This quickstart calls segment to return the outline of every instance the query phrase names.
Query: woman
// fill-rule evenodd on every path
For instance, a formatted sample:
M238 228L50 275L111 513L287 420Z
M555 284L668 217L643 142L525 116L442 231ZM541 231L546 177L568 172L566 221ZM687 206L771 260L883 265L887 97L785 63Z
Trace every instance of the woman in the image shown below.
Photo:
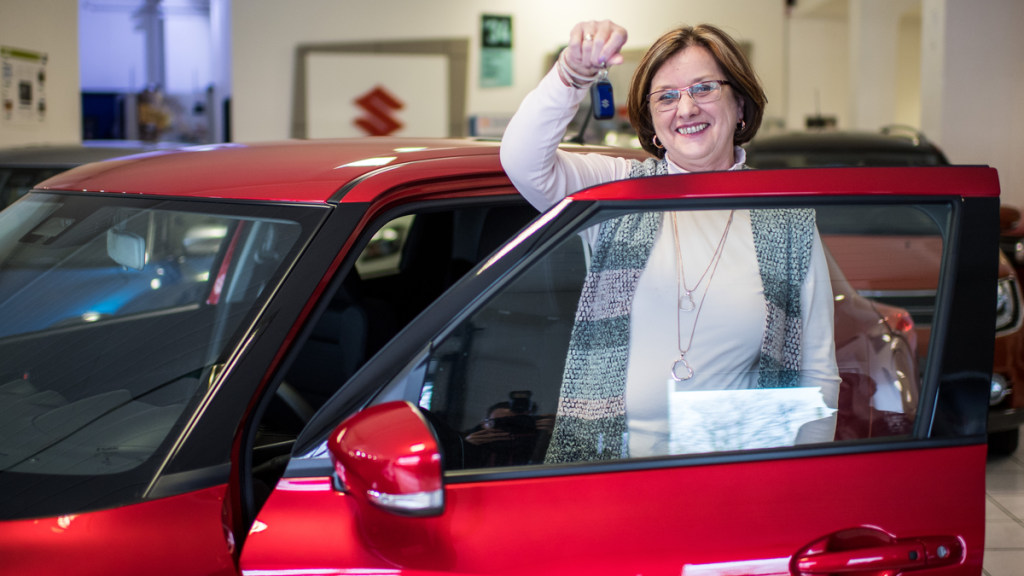
M833 341L833 302L826 261L811 210L738 210L635 214L611 220L583 232L594 253L580 302L565 370L556 423L547 462L558 462L663 455L678 451L670 449L669 391L722 390L802 386L820 387L826 405L835 408L839 384ZM616 179L700 171L744 169L745 153L739 145L752 139L760 124L766 99L750 64L734 40L715 26L683 27L661 36L643 58L630 85L627 107L642 146L655 157L646 161L565 153L557 149L565 128L602 68L622 63L627 32L610 21L576 24L556 66L526 98L507 129L501 148L502 165L522 195L542 212L577 190ZM801 427L797 442L832 441L835 420L830 418Z

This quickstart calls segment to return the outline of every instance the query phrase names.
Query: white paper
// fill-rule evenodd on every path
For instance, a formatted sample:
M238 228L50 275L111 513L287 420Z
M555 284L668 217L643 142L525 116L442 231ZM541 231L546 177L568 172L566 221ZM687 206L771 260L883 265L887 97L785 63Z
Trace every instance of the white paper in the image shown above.
M681 454L753 449L794 445L801 426L813 421L830 418L835 411L824 404L820 387L730 390L676 391L676 381L669 380L669 405L670 453Z

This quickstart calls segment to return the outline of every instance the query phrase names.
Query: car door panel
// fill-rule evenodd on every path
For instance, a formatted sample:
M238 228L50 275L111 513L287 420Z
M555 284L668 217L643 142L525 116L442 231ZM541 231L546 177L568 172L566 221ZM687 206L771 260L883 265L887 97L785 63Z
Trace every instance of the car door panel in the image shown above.
M348 410L399 371L424 344L448 337L445 330L468 315L467 303L486 300L503 274L553 243L562 228L576 225L592 208L617 199L614 209L664 210L662 203L681 197L691 198L691 206L729 208L732 194L758 206L781 207L818 202L809 196L833 196L835 202L857 203L859 194L877 202L944 202L952 207L925 385L913 435L891 440L864 440L824 445L615 462L448 472L444 513L434 518L407 518L358 504L338 487L328 468L309 466L281 480L262 511L241 558L243 572L270 570L406 569L495 574L588 572L598 574L794 574L845 561L847 573L882 574L886 570L910 570L925 574L980 574L984 536L984 429L988 375L992 355L990 317L995 305L990 283L995 274L996 227L987 225L998 214L994 170L966 169L920 169L912 182L902 170L780 171L767 174L707 174L612 183L582 192L543 219L503 249L506 262L491 260L434 306L366 368L377 383L354 381L367 390L336 402ZM305 454L341 416L328 403L299 439L295 455ZM940 542L947 555L935 556ZM750 199L764 189L768 196Z
M613 473L485 483L457 484L448 486L452 539L459 542L459 563L454 569L471 572L485 567L508 574L529 570L556 573L575 568L595 573L679 574L683 567L791 558L799 549L817 539L848 528L874 525L900 538L940 535L963 537L970 552L967 562L980 567L983 531L984 446L915 451L903 451ZM938 474L971 496L951 504L947 489L936 484L925 488L913 480L926 471ZM502 543L510 532L515 534L519 554L511 553ZM882 483L865 481L864 470L884 471ZM948 462L957 462L961 472L949 477ZM511 508L519 522L503 524ZM971 533L961 534L964 524L975 527Z
M820 538L851 528L874 526L900 539L944 536L962 540L967 552L961 564L919 572L923 574L968 574L980 572L984 535L984 445L714 465L498 480L447 483L445 512L437 518L408 518L358 506L351 497L333 490L330 478L283 479L262 512L243 555L243 571L268 569L273 566L291 569L381 569L395 567L463 573L511 574L620 573L667 574L696 573L732 563L785 568L785 572L755 572L759 574L788 573L789 562L800 549ZM921 483L920 478L941 477L943 482Z
M43 576L54 574L105 575L109 574L194 575L237 575L229 530L222 517L226 484L179 495L107 510L51 518L5 522L0 527L0 537L4 542L3 571L11 574L28 573Z

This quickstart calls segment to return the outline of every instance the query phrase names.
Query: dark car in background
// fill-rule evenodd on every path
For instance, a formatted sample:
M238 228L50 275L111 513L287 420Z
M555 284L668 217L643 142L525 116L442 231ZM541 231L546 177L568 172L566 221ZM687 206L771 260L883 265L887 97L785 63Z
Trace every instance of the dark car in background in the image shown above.
M5 208L26 194L36 184L66 170L85 164L130 155L180 147L180 144L170 143L148 144L137 141L87 141L80 145L50 145L0 149L0 209Z
M904 308L911 313L921 354L928 349L938 277L931 273L930 263L941 258L942 243L933 236L927 223L910 221L895 213L875 209L875 214L863 214L864 221L873 222L874 241L885 243L888 258L866 262L858 257L858 251L843 249L849 235L842 221L820 213L818 223L823 240L859 294L880 303ZM878 133L827 131L783 134L759 138L745 146L748 166L759 169L845 167L929 167L951 165L940 148L913 129L891 125ZM1019 275L1005 253L1001 252L997 288L997 313L988 428L990 453L1008 454L1016 451L1019 441L1019 427L1024 421L1024 333L1021 329L1022 320ZM1019 212L1003 207L1003 251L1018 255L1017 266L1024 264L1024 228L1019 225Z
M941 149L914 130L888 126L878 133L844 131L796 132L760 137L744 146L747 153L747 163L751 168L766 169L780 168L866 166L883 167L941 166L950 164Z

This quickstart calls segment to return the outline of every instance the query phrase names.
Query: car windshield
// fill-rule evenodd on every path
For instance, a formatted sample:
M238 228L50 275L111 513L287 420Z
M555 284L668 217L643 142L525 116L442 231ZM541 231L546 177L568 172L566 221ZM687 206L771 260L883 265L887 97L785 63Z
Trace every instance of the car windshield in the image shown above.
M223 364L315 229L326 211L313 208L154 200L119 196L32 193L0 213L0 473L91 476L121 473L158 460L175 438L171 433L197 406Z

